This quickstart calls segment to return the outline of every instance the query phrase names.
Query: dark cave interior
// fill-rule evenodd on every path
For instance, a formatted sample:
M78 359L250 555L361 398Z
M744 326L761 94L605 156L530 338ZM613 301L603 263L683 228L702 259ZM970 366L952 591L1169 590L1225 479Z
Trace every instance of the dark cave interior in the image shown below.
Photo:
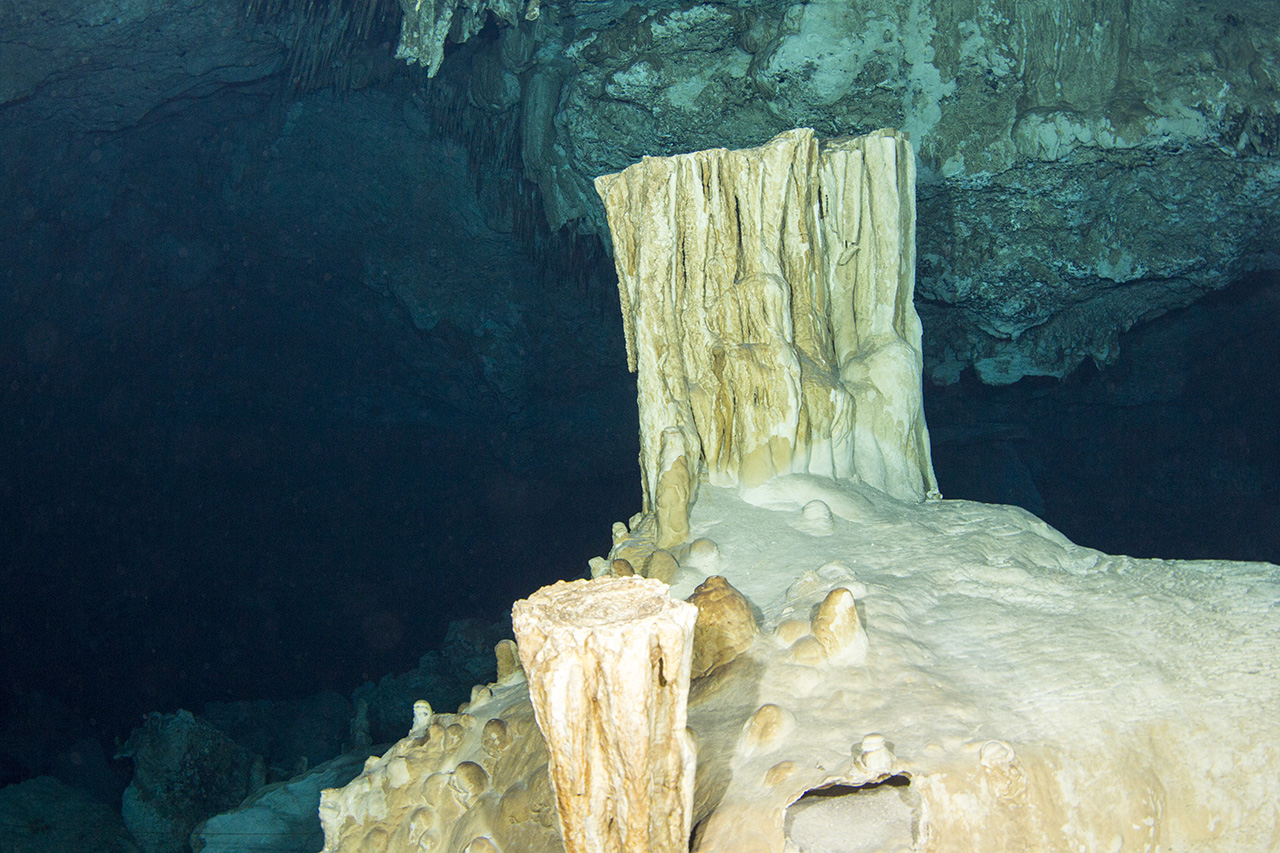
M285 124L301 122L296 104L264 84L242 85L173 106L136 129L41 146L39 127L5 133L8 167L29 188L6 215L15 220L0 241L0 442L0 633L5 659L0 687L1 785L45 768L55 747L37 748L23 722L40 717L53 744L78 733L120 739L146 713L236 699L288 699L326 690L342 692L411 666L444 639L450 619L505 620L511 602L556 579L583 575L587 559L608 550L610 524L639 510L634 380L627 374L611 263L597 238L541 232L529 216L539 202L521 186L510 138L436 102L417 110L422 121L441 121L420 159L393 156L414 134L399 116L421 101L422 80L400 68L357 93L309 95L315 134L279 142ZM945 497L1022 504L1081 544L1136 556L1279 561L1280 407L1275 406L1280 277L1263 271L1123 335L1117 362L1005 387L985 387L968 372L958 384L925 388L935 465ZM401 255L430 244L439 292L454 302L456 313L427 325L369 271L371 247L398 242ZM375 158L359 148L371 138L333 129L364 125L387 148ZM498 281L511 285L484 305L466 295ZM505 297L519 320L498 322Z

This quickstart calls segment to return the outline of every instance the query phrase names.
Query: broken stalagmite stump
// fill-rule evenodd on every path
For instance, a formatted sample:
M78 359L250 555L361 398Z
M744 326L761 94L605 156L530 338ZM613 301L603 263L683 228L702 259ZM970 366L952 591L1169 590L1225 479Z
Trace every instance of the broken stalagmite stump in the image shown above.
M756 149L715 149L668 157L654 157L596 181L613 237L629 365L638 376L644 511L657 514L657 547L669 548L684 540L699 477L721 486L755 486L778 474L803 473L859 480L899 499L918 501L936 493L921 394L921 325L912 303L915 260L914 156L904 135L888 130L853 139L819 141L810 129L788 131Z
M695 606L671 599L662 582L633 576L559 583L544 588L513 606L513 624L537 722L547 743L549 765L566 853L675 853L687 850L691 819L695 758L693 744L685 726L694 627L698 612Z

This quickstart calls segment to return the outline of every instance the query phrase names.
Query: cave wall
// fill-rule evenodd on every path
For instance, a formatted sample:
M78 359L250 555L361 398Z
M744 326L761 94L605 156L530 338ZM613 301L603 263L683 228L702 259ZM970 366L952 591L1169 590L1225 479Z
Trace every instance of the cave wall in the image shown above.
M566 274L565 244L531 222L519 182L477 173L502 158L461 119L467 98L442 74L426 96L388 43L359 85L302 91L292 85L290 43L235 2L3 5L0 19L0 252L0 443L9 449L0 459L0 637L21 638L22 651L0 692L0 785L9 780L6 748L6 724L14 691L44 691L82 709L111 734L126 732L142 712L234 696L295 695L407 669L461 616L501 618L513 597L580 569L608 541L608 525L635 505L634 385L627 376L614 284ZM535 550L528 529L555 531ZM602 252L579 265L609 270Z
M925 404L939 486L950 497L1023 506L1078 543L1136 557L1278 561L1280 551L1280 463L1273 449L1280 444L1280 410L1273 404L1279 360L1274 330L1280 319L1280 273L1256 273L1185 308L1174 310L1121 336L1120 357L1100 371L1088 362L1063 379L1029 379L1007 386L984 386L968 373L958 384L926 387Z

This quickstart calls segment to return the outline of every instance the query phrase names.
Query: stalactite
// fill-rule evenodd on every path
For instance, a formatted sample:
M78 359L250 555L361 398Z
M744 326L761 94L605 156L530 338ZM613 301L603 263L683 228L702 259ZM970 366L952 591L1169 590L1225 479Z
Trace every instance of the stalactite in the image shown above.
M469 53L461 52L433 78L424 79L415 97L443 138L455 140L468 152L469 172L473 190L495 208L490 212L511 223L512 235L519 249L530 258L534 274L569 290L599 313L611 309L610 295L616 284L611 261L600 237L566 227L553 231L547 223L544 204L539 187L523 175L520 126L515 107L498 113L472 103L468 93ZM484 49L487 38L484 32L464 47L466 51ZM491 27L487 37L492 38L496 31Z
M258 23L275 31L288 48L286 71L289 92L295 96L331 85L337 91L347 91L363 83L363 76L355 73L357 54L381 44L394 42L402 17L399 5L392 0L246 0L245 13Z

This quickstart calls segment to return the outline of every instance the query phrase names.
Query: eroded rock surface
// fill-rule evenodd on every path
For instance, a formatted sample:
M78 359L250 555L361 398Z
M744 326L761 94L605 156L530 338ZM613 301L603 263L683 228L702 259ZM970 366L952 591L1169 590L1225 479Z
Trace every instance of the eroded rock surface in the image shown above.
M902 2L713 3L479 0L434 0L406 7L398 54L435 72L456 54L471 103L519 127L523 172L540 187L550 225L607 231L591 181L648 155L759 144L790 127L809 126L828 139L894 126L909 133L920 158L919 300L925 322L927 375L951 382L970 364L986 382L1007 383L1026 375L1063 375L1086 358L1111 362L1120 331L1193 300L1254 268L1280 266L1274 239L1280 218L1273 200L1280 182L1280 9L1268 0L1246 0L1227 11L1183 2ZM22 2L0 12L0 102L15 120L53 138L44 121L81 132L121 129L188 99L266 78L296 61L301 35L254 23L236 3L164 6L110 2L65 4L49 16ZM361 57L347 73L364 83L386 75L362 66L386 60ZM20 211L40 202L15 181Z

